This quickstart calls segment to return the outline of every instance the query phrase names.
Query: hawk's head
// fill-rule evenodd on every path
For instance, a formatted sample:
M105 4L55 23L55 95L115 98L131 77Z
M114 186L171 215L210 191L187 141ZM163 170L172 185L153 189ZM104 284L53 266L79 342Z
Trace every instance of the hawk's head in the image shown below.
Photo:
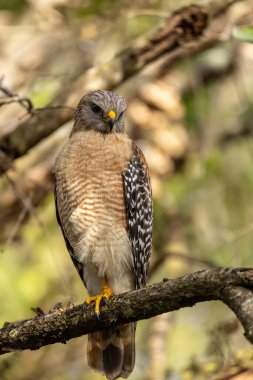
M75 112L75 123L78 124L78 129L81 128L88 130L92 130L97 131L103 133L120 132L124 132L124 114L126 107L126 103L123 97L113 92L109 91L101 90L91 92L84 96L80 101Z

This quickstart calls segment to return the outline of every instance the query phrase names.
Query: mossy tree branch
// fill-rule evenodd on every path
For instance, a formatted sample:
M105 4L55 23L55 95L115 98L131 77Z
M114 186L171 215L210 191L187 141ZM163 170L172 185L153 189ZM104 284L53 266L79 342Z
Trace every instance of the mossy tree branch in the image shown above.
M253 269L230 268L232 269L216 268L188 274L180 278L168 280L147 287L143 289L112 297L101 309L100 319L98 320L95 314L93 305L85 306L85 312L82 305L56 311L26 320L12 323L6 323L0 331L0 355L11 351L28 349L35 350L46 345L59 342L64 343L70 339L107 327L150 318L156 315L186 307L192 306L199 302L214 300L219 300L226 304L236 315L244 329L246 338L253 344Z

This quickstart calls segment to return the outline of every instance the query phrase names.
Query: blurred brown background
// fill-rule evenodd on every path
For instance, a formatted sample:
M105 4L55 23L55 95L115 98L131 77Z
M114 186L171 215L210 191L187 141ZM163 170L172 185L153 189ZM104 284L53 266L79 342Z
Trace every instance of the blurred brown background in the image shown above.
M128 100L127 131L143 149L150 167L154 199L154 244L149 283L214 266L252 266L253 262L253 73L253 44L234 38L234 25L252 25L253 7L252 1L237 1L221 15L212 32L217 38L215 43L202 47L198 53L188 54L171 65L169 53L150 64L115 89ZM35 107L44 107L54 99L54 104L62 104L62 95L69 92L72 84L91 67L96 67L110 60L123 49L160 26L171 13L190 3L186 0L138 0L134 2L101 0L0 0L0 73L2 86L30 99ZM0 306L0 323L27 318L35 314L30 309L39 305L44 311L52 310L56 303L81 303L87 294L70 260L55 217L52 168L55 156L66 140L72 125L70 121L49 135L27 153L13 162L13 166L0 177ZM253 352L233 314L221 303L209 302L144 321L139 322L137 332L137 361L131 380L253 379ZM28 351L9 354L0 357L0 380L95 380L102 377L88 370L85 353L86 337L80 337L67 343L44 347L35 352ZM19 103L11 103L0 107L0 140L11 133L21 123L31 117ZM0 103L7 95L0 89ZM51 115L58 110L43 110ZM22 137L17 143L22 145Z

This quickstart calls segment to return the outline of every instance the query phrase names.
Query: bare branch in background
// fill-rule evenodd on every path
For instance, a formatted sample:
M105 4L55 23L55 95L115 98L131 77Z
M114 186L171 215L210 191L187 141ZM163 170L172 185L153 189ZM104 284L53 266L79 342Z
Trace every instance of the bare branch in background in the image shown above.
M220 2L210 2L207 6L193 5L181 8L165 21L162 27L149 36L118 53L113 59L105 64L98 66L88 70L73 83L70 88L60 92L54 101L45 108L53 112L38 112L34 117L23 122L12 132L0 139L0 172L6 171L10 166L12 160L26 154L27 151L58 128L64 123L71 119L73 115L72 107L75 107L80 98L88 91L96 89L113 89L127 79L133 76L150 63L166 55L166 65L168 69L175 61L194 54L220 42L220 34L214 34L212 30L212 23L221 13L224 14L229 7L236 2L241 0L231 0ZM70 109L51 109L56 100L58 104L66 104Z
M85 313L81 304L72 308L47 314L22 321L11 323L6 323L0 331L0 354L12 351L29 349L34 350L46 345L59 342L64 343L70 339L90 333L107 327L150 318L157 315L182 308L192 306L199 302L214 300L219 300L226 304L236 315L244 329L246 337L253 345L253 269L242 269L234 268L229 269L217 268L188 274L180 278L168 280L134 291L113 297L102 307L99 320L94 314L94 305L85 306Z
M69 109L73 111L74 111L74 108L72 107L67 106L63 105L51 105L43 107L34 107L32 101L27 97L21 97L17 94L11 91L10 89L3 85L3 76L0 81L0 92L1 92L7 96L5 97L0 97L0 107L14 103L19 103L22 107L26 109L27 113L31 115L32 116L42 111L45 111L59 109Z
M174 251L176 252L170 251L164 251L166 252L162 252L158 259L150 266L149 275L150 276L151 276L157 272L157 271L166 261L167 260L171 258L179 259L185 261L189 263L193 263L202 265L206 267L211 268L216 266L215 262L209 259L205 259L193 256L188 254L184 252L180 252Z
M21 97L17 94L11 91L10 89L3 85L3 81L4 77L3 76L0 80L0 92L1 92L6 96L4 97L0 97L0 107L13 103L19 103L22 107L26 109L27 113L32 114L32 110L34 109L33 105L30 99L26 97Z

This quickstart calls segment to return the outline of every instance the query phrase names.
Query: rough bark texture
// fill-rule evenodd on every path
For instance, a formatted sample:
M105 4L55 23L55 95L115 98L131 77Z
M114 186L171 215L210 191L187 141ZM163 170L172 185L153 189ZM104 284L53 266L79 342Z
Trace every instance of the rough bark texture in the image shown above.
M242 0L230 0L225 1L211 1L206 7L198 5L193 5L182 8L167 19L162 27L146 38L138 41L130 47L119 52L112 60L105 64L90 69L77 79L69 89L66 89L57 96L53 103L61 104L65 104L70 107L76 107L79 100L86 92L97 89L113 89L128 78L134 75L149 63L154 61L164 55L166 55L166 66L168 67L178 59L194 54L199 51L203 50L220 41L220 37L218 33L214 34L212 30L212 25L213 21L227 10L234 3ZM23 155L31 148L54 131L64 123L71 119L73 115L73 110L65 108L50 109L38 112L19 125L14 131L0 139L0 173L9 169L13 159L17 158Z
M100 319L98 320L95 314L93 305L85 306L85 312L82 305L60 311L54 312L22 321L11 323L6 323L0 331L0 355L10 351L29 349L34 350L46 345L58 342L64 343L68 340L106 327L150 318L156 315L186 307L192 306L199 302L214 300L220 300L232 309L244 327L246 338L253 344L253 269L232 269L217 268L189 274L177 279L165 280L160 283L149 286L143 289L112 297L101 309Z

